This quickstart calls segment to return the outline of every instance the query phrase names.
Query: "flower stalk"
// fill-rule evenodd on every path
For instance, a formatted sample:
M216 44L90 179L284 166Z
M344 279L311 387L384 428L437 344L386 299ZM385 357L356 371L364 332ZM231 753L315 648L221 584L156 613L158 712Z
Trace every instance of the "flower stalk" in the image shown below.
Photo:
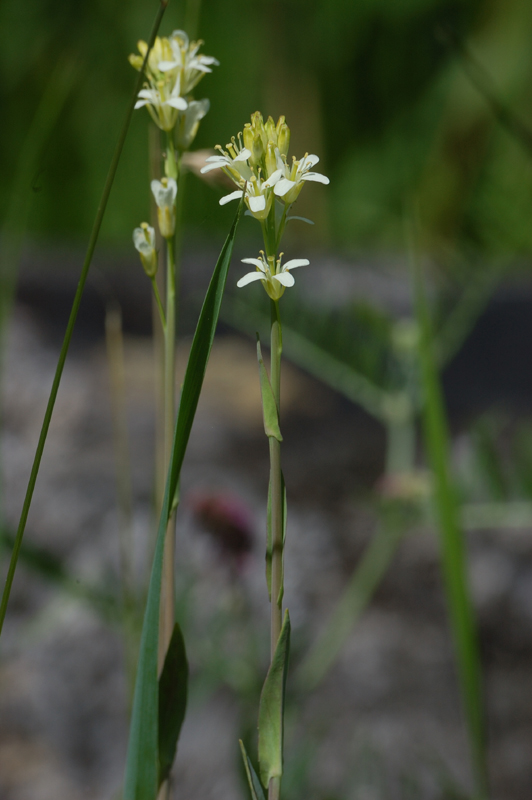
M273 660L282 625L283 565L283 527L283 486L281 466L281 442L276 438L270 435L269 440L270 470L271 511L271 659ZM280 388L282 345L282 333L278 301L271 300L271 354L270 381L277 411L278 419L280 410Z

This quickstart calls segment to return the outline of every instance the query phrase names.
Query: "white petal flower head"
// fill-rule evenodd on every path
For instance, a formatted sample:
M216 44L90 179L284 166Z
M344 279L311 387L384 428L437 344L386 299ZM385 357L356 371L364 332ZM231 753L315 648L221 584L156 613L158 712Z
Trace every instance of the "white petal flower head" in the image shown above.
M233 137L232 142L226 146L228 150L224 150L219 146L220 155L210 156L201 171L203 174L220 167L232 180L240 188L221 198L219 202L224 205L232 200L241 198L244 190L246 204L251 214L258 220L266 219L270 211L273 200L273 187L283 174L282 170L277 170L265 180L261 167L252 167L250 163L252 156L251 151L242 144L242 140L239 134L238 140Z
M305 181L312 181L319 182L326 185L330 183L329 178L319 173L312 172L311 170L319 161L319 156L307 153L299 162L293 157L293 162L291 167L287 164L285 156L284 159L279 152L276 152L278 168L282 170L283 174L282 178L277 181L274 191L276 196L280 198L288 205L292 204L297 198L302 188Z
M175 227L175 202L177 194L177 184L174 178L163 178L162 181L152 180L151 185L151 189L156 203L158 207L158 219L161 235L166 239L170 238L174 235Z
M157 270L158 263L157 258L155 232L154 228L145 223L141 223L141 226L134 229L133 236L133 242L135 247L139 253L143 267L147 275L151 278L155 277Z
M180 94L180 83L178 78L172 83L162 80L150 85L146 84L143 89L139 92L137 101L134 108L137 109L146 106L150 115L157 126L162 130L169 132L173 129L176 123L179 111L184 111L188 108L188 103Z
M276 261L274 257L267 257L262 250L259 258L254 258L242 259L243 263L255 265L256 270L246 274L237 283L237 287L241 288L257 280L261 280L266 291L270 298L276 301L281 297L286 288L294 286L295 280L289 271L298 267L309 265L310 262L306 259L292 259L281 266L283 252Z
M185 96L192 90L206 73L212 72L211 66L220 64L214 57L202 55L198 52L203 42L200 40L196 42L189 42L188 36L185 31L175 30L169 40L172 55L169 59L160 61L158 67L160 71L180 74L182 91Z

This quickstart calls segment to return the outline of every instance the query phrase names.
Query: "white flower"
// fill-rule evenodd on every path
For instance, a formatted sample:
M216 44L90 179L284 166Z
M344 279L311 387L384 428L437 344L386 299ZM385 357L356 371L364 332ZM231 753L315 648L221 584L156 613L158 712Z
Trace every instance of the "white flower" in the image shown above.
M294 157L291 168L277 150L276 155L278 169L282 170L283 175L276 183L274 191L276 196L280 197L288 205L292 204L297 198L303 186L303 181L313 181L325 184L329 184L329 179L324 175L310 171L319 161L319 157L315 155L307 153L300 161L296 161Z
M211 65L220 65L214 57L198 54L199 49L203 43L201 40L189 43L188 35L184 31L175 30L169 40L173 58L169 60L161 60L158 64L158 69L162 72L172 72L176 70L180 74L183 94L188 94L201 79L204 74L212 72Z
M233 138L232 143L227 146L227 152L218 146L221 154L207 158L207 163L200 172L206 173L213 169L220 168L232 179L239 189L221 198L219 202L224 205L232 200L241 198L245 190L245 201L252 215L259 220L264 220L268 216L273 200L273 195L271 191L283 174L282 170L278 169L266 180L262 180L262 173L260 168L254 170L248 162L252 155L249 149L243 146L239 136L238 141Z
M167 239L174 235L175 227L175 202L177 194L177 184L174 178L163 178L162 181L152 180L151 185L151 189L156 203L158 207L158 219L160 231L162 236Z
M141 226L134 229L133 236L133 242L135 247L139 253L143 267L147 275L151 278L155 276L158 264L157 259L157 254L155 248L156 241L154 228L145 223L141 223Z
M273 257L266 257L263 251L261 251L261 258L254 258L242 259L243 263L255 265L256 270L246 274L237 282L237 287L241 288L254 281L261 280L268 295L274 300L278 300L282 295L287 287L293 286L295 282L294 277L290 274L290 270L299 267L309 265L310 262L306 259L294 259L287 262L281 266L282 252L277 260Z
M183 31L174 31L171 38L157 37L151 50L144 71L148 81L139 93L135 109L146 106L155 123L163 130L170 132L176 124L179 111L187 111L188 103L185 98L204 75L212 71L211 66L219 63L215 58L198 54L199 48L203 45L201 41L189 43L188 35ZM134 68L141 70L148 45L143 41L138 41L139 55L131 55L129 59ZM197 122L202 117L196 117Z
M184 151L188 150L197 133L200 122L208 112L210 107L210 103L208 99L201 99L203 100L189 102L186 111L179 114L176 126L176 143L179 150Z
M188 108L188 103L180 94L180 82L177 78L173 84L163 80L149 86L146 84L144 88L138 93L138 99L134 108L136 109L147 106L149 112L156 125L163 130L168 132L172 130L175 125L179 111L184 111Z

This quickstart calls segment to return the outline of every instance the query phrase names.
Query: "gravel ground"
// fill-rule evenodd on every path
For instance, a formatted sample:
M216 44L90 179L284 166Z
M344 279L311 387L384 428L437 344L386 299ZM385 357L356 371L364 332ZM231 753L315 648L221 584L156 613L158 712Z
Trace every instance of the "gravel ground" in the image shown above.
M109 385L104 342L98 338L75 346L66 367L26 533L26 541L60 560L65 576L52 581L26 563L18 569L0 651L0 800L110 800L119 796L126 749L128 692L118 607L100 598L117 595L119 568L118 528ZM268 468L253 343L227 334L216 341L182 476L182 505L178 521L178 612L186 633L192 678L189 706L174 772L175 796L195 800L227 800L245 796L239 765L238 736L253 734L258 689L267 664L267 599L264 582L262 533ZM429 531L405 537L381 586L324 681L305 697L292 685L287 723L287 796L355 800L431 800L452 796L450 785L470 789L467 748L440 578L437 543ZM376 526L368 497L382 469L384 437L376 422L288 364L284 372L283 459L289 502L285 597L294 623L292 674L326 620ZM476 533L469 538L471 572L485 668L493 800L530 800L532 788L532 541L529 530ZM22 304L16 308L10 331L3 389L2 467L4 512L9 526L16 526L57 355L56 343L44 334L38 318ZM152 522L153 422L153 363L151 342L142 336L126 337L126 374L134 507L131 544L139 581L145 575ZM250 554L235 562L198 523L198 497L229 497L249 519ZM186 341L177 356L181 365L186 357Z

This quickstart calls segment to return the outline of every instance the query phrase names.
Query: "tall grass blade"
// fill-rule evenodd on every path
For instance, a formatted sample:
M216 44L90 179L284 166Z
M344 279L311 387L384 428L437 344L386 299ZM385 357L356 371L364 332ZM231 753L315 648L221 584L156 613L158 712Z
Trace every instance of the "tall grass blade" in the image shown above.
M136 81L134 90L117 143L106 180L90 238L59 357L33 463L17 532L0 605L0 636L2 631L19 554L44 448L69 347L90 266L120 158L129 127L137 96L144 79L142 69ZM160 5L148 43L148 48L144 61L146 61L158 31L168 0L160 0Z
M449 436L441 384L436 366L432 328L420 265L411 247L416 320L419 327L419 359L422 385L424 393L423 415L425 446L433 474L435 515L439 529L444 580L450 620L455 646L458 672L470 743L476 798L482 800L488 796L487 766L480 658L476 629L468 579L464 536L460 521L460 511L450 472L449 453Z
M128 748L125 779L124 800L155 800L158 788L158 682L157 678L160 595L165 534L194 417L214 336L238 223L242 210L241 204L218 260L202 307L190 353L182 391L163 503L159 524L142 632Z

